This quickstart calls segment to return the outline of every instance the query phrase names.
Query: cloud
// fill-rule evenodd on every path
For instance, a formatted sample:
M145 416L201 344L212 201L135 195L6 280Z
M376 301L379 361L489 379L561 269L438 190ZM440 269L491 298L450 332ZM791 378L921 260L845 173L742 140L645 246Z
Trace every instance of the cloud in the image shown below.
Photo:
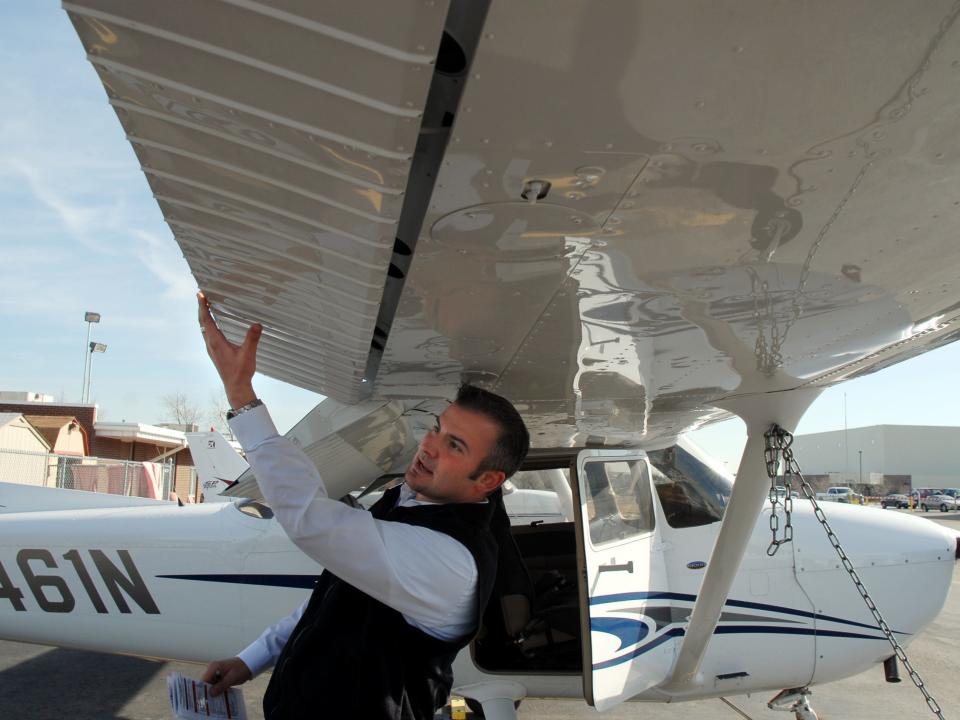
M94 69L85 61L83 49L66 14L52 2L35 3L0 3L0 59L6 71L0 75L0 92L14 111L0 115L0 258L0 314L7 332L0 349L0 368L4 386L66 394L67 399L78 400L86 334L83 311L97 311L104 315L94 338L109 345L107 355L96 358L95 393L110 417L140 420L161 416L154 411L159 395L168 389L195 392L202 398L218 382L197 331L194 296L195 282L166 224Z
M93 250L100 252L108 251L108 247L96 241L96 236L90 231L104 211L102 207L87 207L70 202L53 187L36 168L17 158L5 160L6 165L16 174L24 179L37 201L55 214L64 228L75 239Z
M187 298L192 305L196 288L196 281L189 272L185 261L177 250L177 245L169 238L161 238L152 233L141 230L133 230L132 234L142 242L133 244L134 252L148 269L167 286L163 297L171 299Z
M124 256L136 258L145 268L165 286L163 297L192 297L197 286L170 236L163 238L156 233L136 225L135 215L123 196L104 191L107 202L79 202L72 199L45 176L41 170L17 158L5 160L4 165L24 180L34 199L53 214L70 237L94 253L115 257ZM132 235L134 242L128 241Z

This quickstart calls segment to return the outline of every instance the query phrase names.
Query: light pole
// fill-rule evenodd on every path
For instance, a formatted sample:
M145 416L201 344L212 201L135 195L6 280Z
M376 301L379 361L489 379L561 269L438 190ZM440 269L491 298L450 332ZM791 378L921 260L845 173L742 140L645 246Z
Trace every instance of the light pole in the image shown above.
M859 483L860 501L861 505L865 503L865 498L863 481L862 474L862 456L863 452L862 449L858 449L859 463Z
M848 435L847 412L847 397L845 392L843 396L844 433L843 439L844 447L844 474L845 482L849 482L849 450Z
M85 395L89 401L90 386L92 379L92 359L93 353L104 353L107 348L106 344L95 342L89 342L89 367L87 377L87 384L85 390Z
M85 313L85 321L88 325L87 340L85 347L85 359L81 399L81 403L87 403L86 392L87 394L89 366L91 359L90 340L92 323L100 323L101 314L89 311Z

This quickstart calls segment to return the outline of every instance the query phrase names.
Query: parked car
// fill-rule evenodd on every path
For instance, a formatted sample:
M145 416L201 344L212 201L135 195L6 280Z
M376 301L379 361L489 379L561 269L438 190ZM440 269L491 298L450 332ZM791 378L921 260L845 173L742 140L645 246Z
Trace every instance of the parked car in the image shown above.
M881 499L881 505L884 510L890 507L897 508L908 508L910 504L910 499L906 494L891 493Z
M933 509L938 509L942 512L946 512L950 510L956 510L960 507L957 497L946 494L938 493L932 493L919 498L919 506L922 511L927 512Z
M862 496L857 493L848 487L831 487L825 492L819 492L815 494L818 501L823 501L844 503L861 504Z
M943 488L914 488L911 494L915 508L920 508L926 498L937 495L948 494Z

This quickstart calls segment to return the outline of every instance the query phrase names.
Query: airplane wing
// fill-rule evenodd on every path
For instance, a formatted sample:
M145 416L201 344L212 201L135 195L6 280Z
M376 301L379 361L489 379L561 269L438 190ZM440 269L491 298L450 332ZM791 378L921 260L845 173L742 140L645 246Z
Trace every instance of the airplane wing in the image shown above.
M956 214L952 50L956 46L955 9L943 2L910 9L897 2L815 9L733 1L702 6L624 1L551 3L362 2L344 7L293 2L141 3L83 0L65 4L173 234L224 328L235 337L253 320L266 324L260 362L262 372L351 404L363 397L446 397L463 378L491 386L521 404L538 446L650 443L722 416L715 402L741 393L780 391L853 377L956 338L960 285L954 269L960 252L948 228Z
M610 0L454 2L411 0L341 4L228 0L209 4L80 0L65 4L172 231L224 329L235 338L254 320L265 324L260 370L350 405L368 397L408 403L444 399L466 379L511 397L528 420L535 447L653 446L727 414L722 408L749 396L770 402L861 375L956 339L960 330L960 248L951 231L960 211L956 57L960 56L959 7L943 0L925 3L772 4L758 0L695 4ZM743 542L729 541L728 569L738 564ZM756 488L744 502L757 507Z

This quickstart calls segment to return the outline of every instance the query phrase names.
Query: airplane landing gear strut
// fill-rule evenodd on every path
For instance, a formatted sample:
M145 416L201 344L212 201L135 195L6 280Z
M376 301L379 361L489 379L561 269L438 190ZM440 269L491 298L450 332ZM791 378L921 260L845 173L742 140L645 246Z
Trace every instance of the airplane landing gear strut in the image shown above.
M818 720L818 716L811 707L808 700L811 691L806 688L794 688L790 689L784 689L767 703L769 709L789 712L794 711L796 720Z

